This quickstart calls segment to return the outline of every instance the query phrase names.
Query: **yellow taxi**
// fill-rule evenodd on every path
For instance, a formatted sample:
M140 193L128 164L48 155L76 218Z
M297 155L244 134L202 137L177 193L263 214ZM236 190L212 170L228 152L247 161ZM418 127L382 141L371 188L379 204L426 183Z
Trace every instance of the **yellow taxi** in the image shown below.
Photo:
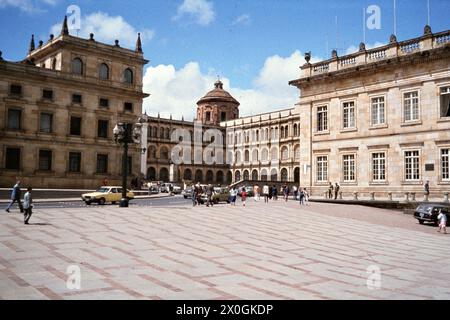
M97 203L103 206L106 202L110 202L113 204L120 201L122 197L122 187L114 186L103 186L94 192L90 193L82 194L81 198L88 206L92 203ZM127 197L129 200L134 199L134 193L128 190L127 191Z

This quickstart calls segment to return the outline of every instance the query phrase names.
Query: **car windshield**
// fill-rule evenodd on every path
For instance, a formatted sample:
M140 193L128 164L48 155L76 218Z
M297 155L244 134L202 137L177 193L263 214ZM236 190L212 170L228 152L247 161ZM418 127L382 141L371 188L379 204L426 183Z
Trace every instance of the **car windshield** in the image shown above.
M418 208L421 210L427 212L432 212L430 211L434 208L431 206L427 205L423 205Z
M99 188L96 192L102 193L106 193L109 192L109 188L107 188L101 187L103 188Z

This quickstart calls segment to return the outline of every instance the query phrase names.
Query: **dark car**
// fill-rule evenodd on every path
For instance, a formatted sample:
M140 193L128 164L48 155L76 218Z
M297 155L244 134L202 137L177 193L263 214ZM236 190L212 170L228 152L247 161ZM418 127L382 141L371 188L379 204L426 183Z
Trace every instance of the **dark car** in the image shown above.
M414 213L414 217L418 220L421 225L425 222L431 222L435 224L436 225L438 225L438 219L437 219L440 210L447 215L447 221L449 220L450 214L450 207L445 205L437 204L422 204L418 207L417 207Z

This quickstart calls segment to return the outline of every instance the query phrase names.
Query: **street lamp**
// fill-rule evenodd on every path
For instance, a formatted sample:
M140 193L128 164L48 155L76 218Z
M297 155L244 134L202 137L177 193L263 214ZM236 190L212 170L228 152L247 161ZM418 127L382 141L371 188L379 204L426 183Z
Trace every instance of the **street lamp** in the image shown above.
M143 119L140 117L138 123L125 123L121 122L117 123L113 130L114 139L116 143L122 144L124 149L122 163L122 198L120 201L120 207L128 207L127 188L128 162L128 144L137 143L141 144L142 125Z

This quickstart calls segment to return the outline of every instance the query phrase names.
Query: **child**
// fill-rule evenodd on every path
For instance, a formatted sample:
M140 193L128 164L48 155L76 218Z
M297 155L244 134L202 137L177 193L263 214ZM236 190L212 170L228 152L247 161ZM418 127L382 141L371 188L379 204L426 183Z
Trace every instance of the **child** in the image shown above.
M437 217L440 223L439 224L439 228L437 232L440 232L442 228L443 229L445 234L447 234L446 226L447 222L447 218L446 213L442 212L442 210L440 210L439 213L438 217Z
M244 208L246 205L246 203L247 193L244 187L241 194L241 198Z

